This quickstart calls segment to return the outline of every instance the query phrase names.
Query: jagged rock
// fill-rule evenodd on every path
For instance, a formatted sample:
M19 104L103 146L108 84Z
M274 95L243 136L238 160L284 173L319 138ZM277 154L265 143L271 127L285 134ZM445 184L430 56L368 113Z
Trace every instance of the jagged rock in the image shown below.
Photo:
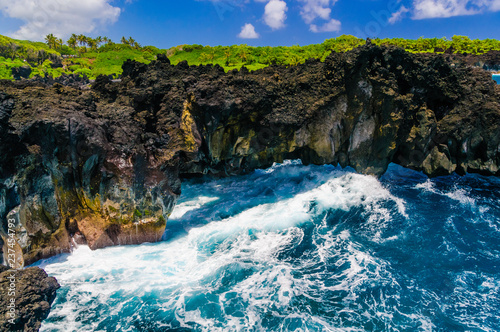
M12 73L13 76L15 80L26 79L28 79L31 73L31 67L27 66L22 66L20 67L14 67L11 69Z
M48 75L43 77L39 76L35 76L31 81L46 85L51 85L58 84L75 88L79 88L81 89L90 84L90 81L86 75L81 76L73 74L67 74L63 73L61 76L54 78Z
M22 270L12 270L0 265L0 331L23 332L34 332L38 331L43 320L48 316L52 303L56 296L56 290L60 287L56 279L48 276L43 270L37 267L33 267Z
M15 219L18 248L27 263L71 249L74 237L87 242L91 248L156 241L161 237L166 222L180 193L180 177L207 174L222 176L243 173L289 159L301 159L306 164L338 163L366 174L382 175L391 162L435 176L452 173L478 172L487 175L499 175L500 153L500 91L490 74L451 55L411 54L401 49L366 45L346 53L333 53L323 62L311 60L301 65L289 67L271 66L258 71L234 70L226 73L218 66L188 66L186 61L172 67L163 57L147 65L131 61L124 62L122 81L116 82L100 76L90 90L25 81L1 82L0 113L0 217ZM4 224L1 232L5 238L6 228Z

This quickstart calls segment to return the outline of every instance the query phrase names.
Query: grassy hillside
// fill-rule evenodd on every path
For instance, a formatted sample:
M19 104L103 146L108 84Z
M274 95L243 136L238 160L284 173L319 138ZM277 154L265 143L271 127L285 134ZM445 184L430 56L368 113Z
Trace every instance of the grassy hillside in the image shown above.
M120 43L114 43L106 37L91 38L81 35L74 35L65 43L51 34L46 37L46 43L17 40L0 35L0 79L13 79L12 67L29 66L32 71L30 77L37 75L58 77L64 73L85 75L92 80L100 74L118 76L121 72L121 64L128 59L148 63L155 59L157 54L163 53L167 55L173 64L186 60L190 65L217 64L223 67L226 71L245 66L252 71L273 64L289 66L302 63L309 58L325 59L330 52L345 52L365 43L365 40L346 35L326 40L322 43L304 46L278 47L253 47L245 45L222 46L182 45L162 50L152 46L141 47L135 40L123 38ZM452 40L434 38L411 40L399 38L393 39L373 39L373 43L379 45L394 45L414 53L440 53L444 52L480 54L493 50L500 50L500 41L492 39L480 40L473 40L463 36L454 36Z

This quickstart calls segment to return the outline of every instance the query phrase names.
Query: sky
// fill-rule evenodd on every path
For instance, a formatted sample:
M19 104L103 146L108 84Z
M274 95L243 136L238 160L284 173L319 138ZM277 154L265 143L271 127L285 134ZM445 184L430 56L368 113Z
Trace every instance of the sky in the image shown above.
M142 45L153 45L163 49L182 44L222 45L245 44L256 46L284 46L313 44L345 34L365 38L392 38L396 37L414 39L422 36L428 38L450 38L454 35L466 35L473 39L500 38L500 0L271 0L164 0L160 1L132 0L0 0L0 34L19 39L42 41L47 34L51 33L65 40L73 33L91 36L106 36L118 43L122 36L131 36Z

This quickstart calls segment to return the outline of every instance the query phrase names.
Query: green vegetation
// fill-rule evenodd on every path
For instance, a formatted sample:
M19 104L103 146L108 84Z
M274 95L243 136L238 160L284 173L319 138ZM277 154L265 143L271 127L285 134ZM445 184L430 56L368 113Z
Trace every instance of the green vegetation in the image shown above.
M321 44L314 44L301 47L297 45L289 47L277 46L279 47L252 47L247 45L219 46L214 47L197 45L182 45L167 50L167 55L172 63L176 64L181 61L185 60L191 65L210 64L223 66L226 71L234 69L238 69L245 65L250 70L255 70L263 68L272 64L291 66L305 62L308 58L317 58L323 61L332 51L343 52L350 50L365 43L365 41L352 36L341 36L334 39L329 39Z
M74 74L85 75L91 79L95 79L100 74L117 76L122 73L121 66L128 59L133 59L141 62L148 63L155 59L160 50L153 46L142 47L132 38L122 38L122 43L116 44L106 37L91 38L86 36L73 34L65 43L51 33L44 38L46 43L15 40L4 36L0 36L0 79L13 79L12 68L17 67L28 66L32 69L30 77L39 76L48 76L57 77L63 74Z
M79 74L94 79L100 74L117 76L121 74L121 66L125 60L130 59L145 63L152 62L159 53L166 54L174 65L185 60L191 65L210 64L219 65L227 71L245 66L250 70L256 70L274 64L292 66L305 62L309 58L316 58L322 61L332 52L345 52L364 44L365 40L350 36L343 35L339 37L325 40L323 43L304 46L276 47L253 47L246 45L221 46L183 45L162 50L152 46L143 47L131 37L122 37L120 43L115 43L106 37L91 38L86 36L73 34L66 42L50 33L45 39L46 43L16 40L0 35L0 79L12 79L12 68L26 66L32 69L30 77L38 75L57 77L63 74ZM454 53L482 54L492 50L500 51L500 41L492 39L474 40L464 36L454 36L450 41L445 38L421 38L413 40L399 38L389 39L373 39L372 43L379 45L390 45L400 47L412 53L442 53L446 51Z

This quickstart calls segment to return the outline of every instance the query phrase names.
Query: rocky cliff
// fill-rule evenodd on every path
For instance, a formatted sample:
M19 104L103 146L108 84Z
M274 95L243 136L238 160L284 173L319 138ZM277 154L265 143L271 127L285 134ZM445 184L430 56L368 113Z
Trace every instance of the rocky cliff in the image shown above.
M41 269L37 267L33 267L23 270L12 270L0 265L0 331L21 332L34 332L39 330L42 321L48 316L51 305L56 296L56 290L60 287L55 278L49 276Z
M6 220L15 220L16 249L26 263L70 250L75 243L86 242L92 248L159 240L180 191L180 178L208 173L221 176L243 173L289 159L301 158L304 163L330 163L353 167L359 172L377 175L383 174L391 162L422 171L431 176L471 172L499 176L500 154L500 91L488 72L442 55L415 55L396 48L381 48L369 44L344 54L332 53L324 63L314 60L289 68L273 66L252 73L244 69L227 73L217 66L190 67L184 62L172 67L165 56L148 65L132 62L125 62L122 82L112 82L106 77L99 77L89 90L55 84L51 86L38 82L1 82L0 87L0 213L4 241L8 232Z

